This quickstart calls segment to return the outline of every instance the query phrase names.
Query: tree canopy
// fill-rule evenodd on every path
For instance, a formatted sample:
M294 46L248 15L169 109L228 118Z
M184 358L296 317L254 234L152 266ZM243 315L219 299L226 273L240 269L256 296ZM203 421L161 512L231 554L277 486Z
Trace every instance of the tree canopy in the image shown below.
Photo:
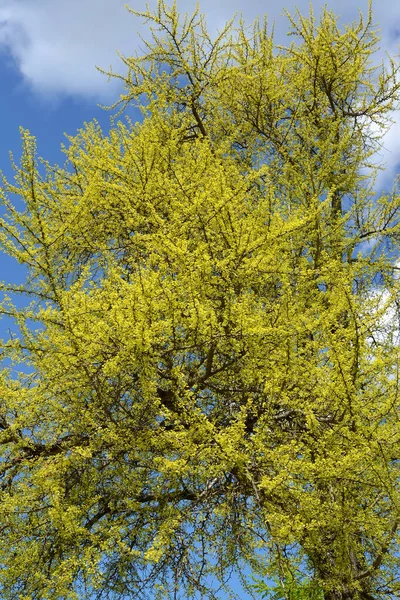
M160 0L156 11L132 12L152 26L141 55L121 58L127 71L108 75L123 80L124 91L114 108L140 107L141 122L115 120L107 136L95 121L85 125L66 145L64 167L37 158L35 138L22 130L23 153L13 181L3 180L1 192L4 209L0 230L1 249L27 267L27 281L20 287L4 282L1 313L16 320L15 333L2 343L0 446L0 597L5 600L225 598L231 572L279 581L281 597L292 600L296 580L311 598L330 600L381 600L400 596L399 533L400 506L399 351L395 310L399 287L395 266L399 255L399 198L397 179L389 193L376 194L376 153L399 100L398 64L391 60L376 67L377 36L370 14L343 29L327 8L320 17L287 14L291 37L286 47L276 45L264 20L250 26L233 20L213 38L199 12L183 17Z

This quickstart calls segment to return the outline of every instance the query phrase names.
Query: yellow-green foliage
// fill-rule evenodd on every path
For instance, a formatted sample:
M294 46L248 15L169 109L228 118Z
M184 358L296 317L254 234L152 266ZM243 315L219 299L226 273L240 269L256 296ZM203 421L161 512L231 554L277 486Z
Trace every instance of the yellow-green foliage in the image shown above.
M36 158L34 137L22 130L23 154L13 182L4 181L1 194L6 208L0 231L1 248L28 268L27 284L17 288L4 283L3 314L15 317L20 335L3 341L3 356L13 363L1 378L0 594L2 599L46 600L95 598L139 598L146 587L153 597L214 598L207 586L225 579L232 566L247 564L261 576L293 580L296 569L308 574L311 589L323 590L326 600L386 598L397 593L400 448L397 325L383 313L396 301L399 284L393 274L399 239L397 187L390 195L375 196L372 158L399 98L396 66L372 68L377 41L369 17L341 30L327 9L320 18L289 15L292 43L286 48L276 46L262 21L250 28L232 23L212 39L200 13L184 19L161 1L155 13L135 13L151 22L153 35L142 56L125 58L124 88L119 107L135 104L143 110L141 123L117 122L105 136L96 122L86 124L65 148L66 166L53 166ZM33 301L22 310L12 304L17 292ZM24 204L21 210L12 203L15 193Z

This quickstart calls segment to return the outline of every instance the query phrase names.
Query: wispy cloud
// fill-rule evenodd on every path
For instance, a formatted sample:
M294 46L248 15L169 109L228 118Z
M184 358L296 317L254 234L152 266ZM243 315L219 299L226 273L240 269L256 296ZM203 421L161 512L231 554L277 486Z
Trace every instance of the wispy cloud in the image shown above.
M133 20L126 11L123 0L1 0L0 5L0 44L12 60L26 83L36 92L43 96L53 97L59 95L85 96L95 100L115 95L115 82L107 85L107 79L96 70L96 65L108 68L111 63L117 63L116 50L126 53L136 46L137 42Z

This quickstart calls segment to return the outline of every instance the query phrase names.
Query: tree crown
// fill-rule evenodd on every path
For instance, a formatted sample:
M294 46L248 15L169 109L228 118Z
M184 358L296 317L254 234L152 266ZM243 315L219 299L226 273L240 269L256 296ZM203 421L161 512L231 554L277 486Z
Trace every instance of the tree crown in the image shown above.
M29 365L28 373L2 372L0 528L5 542L0 550L0 588L3 599L141 598L149 591L153 598L217 597L232 569L246 565L263 577L275 576L284 591L286 582L306 581L309 589L328 600L387 598L398 595L398 347L395 340L396 322L382 318L399 293L394 263L398 253L398 192L374 196L374 155L399 99L398 64L375 68L372 63L378 40L369 16L341 30L328 9L319 19L288 14L293 40L288 47L275 46L265 22L256 21L251 28L232 22L212 38L199 11L180 19L177 8L159 2L156 12L132 13L150 22L152 37L142 55L121 58L129 70L120 77L126 86L118 104L123 108L135 102L144 115L141 123L116 122L106 137L94 121L69 138L64 167L37 160L34 137L22 130L23 152L13 183L3 179L2 196L6 211L0 231L1 247L29 269L24 286L2 285L6 294L22 293L33 301L20 310L5 296L1 313L15 317L19 334L3 342L3 355L17 365ZM20 211L9 198L16 193L25 203Z

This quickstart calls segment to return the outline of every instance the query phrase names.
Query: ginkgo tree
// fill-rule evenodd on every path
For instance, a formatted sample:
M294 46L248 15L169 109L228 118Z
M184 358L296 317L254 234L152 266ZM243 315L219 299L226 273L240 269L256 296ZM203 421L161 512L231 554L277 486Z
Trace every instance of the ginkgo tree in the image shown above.
M124 91L114 108L140 107L141 121L115 120L106 136L95 121L85 125L65 146L66 163L62 167L37 158L34 137L22 130L22 156L13 181L3 180L1 192L4 209L0 231L1 249L26 267L27 279L20 287L3 281L1 313L14 320L14 335L2 341L0 464L0 597L5 600L184 598L227 598L230 574L236 571L248 593L267 590L267 582L277 581L275 597L335 600L381 600L400 596L399 534L400 504L399 352L395 308L400 286L395 267L399 256L399 196L396 180L388 193L376 194L377 151L400 97L397 64L391 59L376 67L377 35L370 15L342 29L327 8L320 17L287 14L291 36L286 47L276 45L264 20L249 26L233 21L212 37L200 12L184 17L160 1L155 11L131 12L151 25L141 55L121 57L126 71L107 75L123 80ZM252 588L250 574L264 583Z

